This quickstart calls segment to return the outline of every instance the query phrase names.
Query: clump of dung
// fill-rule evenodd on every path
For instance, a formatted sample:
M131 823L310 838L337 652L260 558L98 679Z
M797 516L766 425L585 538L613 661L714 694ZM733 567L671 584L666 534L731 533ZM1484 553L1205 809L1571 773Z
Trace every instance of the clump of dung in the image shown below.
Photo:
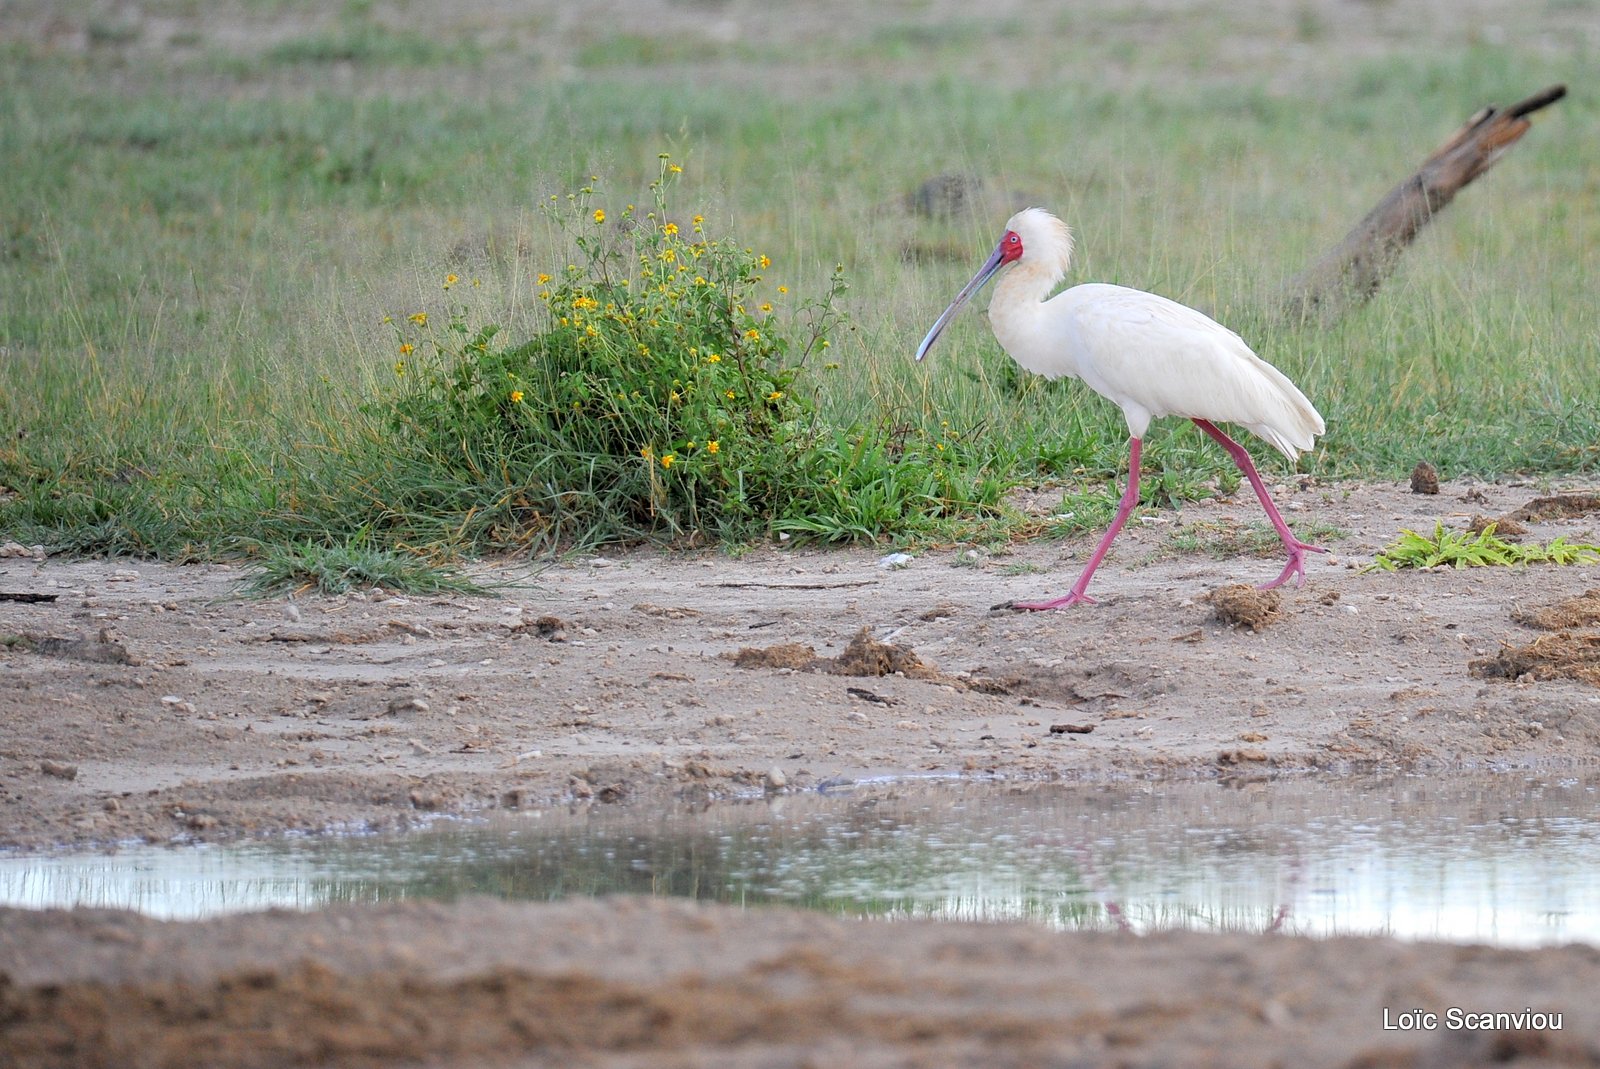
M843 653L837 658L820 658L812 647L797 642L759 648L746 646L733 655L734 665L743 668L789 669L859 677L879 677L898 673L913 678L940 678L936 667L923 661L911 648L878 641L873 638L869 628L863 627L854 637Z
M788 669L806 671L814 670L819 659L812 647L799 643L787 643L766 647L743 647L732 657L736 667L752 669L762 668L773 669Z
M924 663L913 649L873 640L869 628L862 627L841 656L830 663L824 670L834 674L853 676L883 676L898 673L914 678L933 678L939 674L933 665Z
M1439 479L1437 469L1431 464L1426 461L1419 461L1412 471L1410 478L1411 491L1415 494L1435 495L1440 492Z
M1510 514L1510 518L1525 522L1535 522L1549 519L1572 518L1583 516L1600 510L1600 495L1589 493L1567 493L1537 497Z
M1512 617L1516 622L1545 631L1556 631L1595 627L1600 624L1600 590L1590 590L1578 596L1553 605L1513 611Z
M1505 646L1492 656L1471 661L1468 669L1479 677L1538 681L1572 679L1600 687L1600 634L1564 630L1542 635L1525 646Z
M1212 605L1217 619L1230 626L1239 625L1248 627L1253 631L1258 631L1281 616L1281 598L1277 590L1262 590L1247 584L1231 584L1212 591L1206 598Z
M1517 542L1527 534L1527 527L1522 523L1508 516L1496 518L1475 513L1466 530L1473 535L1480 535L1492 528L1495 536L1509 542Z

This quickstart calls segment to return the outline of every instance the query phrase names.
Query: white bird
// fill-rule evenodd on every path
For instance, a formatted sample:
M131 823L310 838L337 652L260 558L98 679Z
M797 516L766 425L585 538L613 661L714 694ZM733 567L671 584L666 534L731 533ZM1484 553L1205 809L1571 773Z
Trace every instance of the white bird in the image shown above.
M1277 510L1245 449L1214 425L1217 420L1241 424L1293 460L1326 430L1324 421L1310 401L1283 373L1256 355L1237 334L1198 311L1158 295L1111 284L1081 284L1046 299L1069 269L1074 241L1066 224L1040 208L1027 208L1013 216L993 253L933 325L915 355L920 362L962 306L994 275L1009 267L997 285L988 313L997 341L1023 368L1048 378L1075 377L1122 409L1130 434L1129 478L1116 515L1069 593L1053 600L1012 603L1016 609L1047 610L1095 600L1085 593L1093 574L1138 501L1142 439L1152 419L1170 414L1188 418L1227 451L1251 484L1289 555L1281 575L1261 589L1277 587L1292 577L1303 584L1306 553L1327 551L1297 540Z

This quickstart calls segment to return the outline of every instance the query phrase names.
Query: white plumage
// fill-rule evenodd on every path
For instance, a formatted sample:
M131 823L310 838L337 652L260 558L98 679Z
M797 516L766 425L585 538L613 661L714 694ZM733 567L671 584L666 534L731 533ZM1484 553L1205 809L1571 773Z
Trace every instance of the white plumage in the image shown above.
M1069 269L1074 241L1065 223L1040 208L1028 208L1013 216L993 254L934 324L916 353L921 361L955 314L992 276L1004 269L988 312L996 338L1021 367L1049 378L1073 376L1122 408L1130 433L1130 481L1117 515L1076 584L1066 596L1046 602L1015 603L1018 608L1056 608L1093 600L1084 593L1092 574L1137 501L1141 441L1153 419L1172 414L1190 419L1228 451L1251 483L1290 556L1284 570L1268 587L1280 585L1292 575L1304 581L1304 553L1324 551L1296 540L1271 501L1246 451L1214 426L1215 421L1241 424L1292 459L1311 447L1326 425L1314 406L1283 373L1256 355L1239 335L1192 308L1151 293L1108 284L1085 283L1048 297Z

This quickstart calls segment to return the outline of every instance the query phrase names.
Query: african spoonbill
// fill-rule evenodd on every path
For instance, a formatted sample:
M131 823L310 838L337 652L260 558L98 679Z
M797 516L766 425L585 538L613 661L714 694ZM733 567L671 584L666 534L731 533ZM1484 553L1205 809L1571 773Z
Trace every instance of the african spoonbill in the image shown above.
M1327 551L1297 540L1277 510L1247 451L1214 424L1225 421L1242 425L1294 460L1326 427L1311 401L1281 372L1256 355L1237 334L1198 311L1158 295L1111 284L1083 283L1046 299L1069 269L1074 241L1066 224L1040 208L1027 208L1013 216L993 253L935 322L916 352L920 362L963 305L995 275L1006 268L988 308L991 326L1000 345L1026 370L1051 378L1074 376L1121 408L1130 432L1128 485L1111 524L1067 595L1050 600L1012 603L1019 610L1048 610L1096 600L1086 594L1091 578L1138 501L1142 439L1152 419L1170 414L1188 418L1227 451L1250 483L1289 555L1281 574L1261 589L1277 587L1293 576L1298 585L1304 581L1306 553Z

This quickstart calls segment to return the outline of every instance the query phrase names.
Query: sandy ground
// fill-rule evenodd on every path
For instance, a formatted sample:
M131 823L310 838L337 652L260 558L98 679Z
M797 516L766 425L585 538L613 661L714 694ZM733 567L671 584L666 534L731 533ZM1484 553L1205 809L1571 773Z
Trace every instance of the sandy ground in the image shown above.
M593 800L601 804L806 787L870 773L940 771L1027 778L1412 767L1584 764L1600 750L1600 690L1581 680L1496 678L1471 665L1544 637L1582 659L1585 631L1549 632L1526 622L1532 610L1567 603L1600 584L1600 565L1382 572L1361 570L1399 531L1508 515L1551 489L1474 483L1420 496L1404 486L1280 486L1291 520L1343 531L1257 628L1221 622L1213 592L1278 574L1279 556L1217 556L1183 547L1230 545L1260 514L1249 492L1135 520L1090 588L1101 604L1047 614L993 608L1011 599L1065 592L1093 536L993 553L959 547L917 553L903 568L885 568L879 552L760 549L738 558L637 551L565 561L533 576L524 563L479 568L483 582L520 582L494 596L242 598L237 569L0 558L0 594L54 597L49 601L1 600L0 845L97 844L132 839L219 839L302 830L404 826L427 814ZM1596 518L1580 514L1531 524L1527 538L1596 541Z
M1276 575L1278 558L1227 552L1259 514L1249 492L1136 520L1095 580L1101 604L1039 615L994 606L1070 586L1092 536L993 552L945 547L889 569L878 552L764 548L737 557L633 551L563 561L535 574L516 562L478 569L500 596L241 598L239 569L0 558L0 844L36 848L402 827L446 813L567 805L655 806L903 772L950 772L1012 779L1267 775L1312 769L1590 766L1600 747L1600 689L1581 678L1536 677L1594 670L1590 603L1600 566L1377 572L1361 570L1398 532L1507 516L1561 487L1449 483L1433 496L1399 485L1321 486L1305 479L1277 488L1292 523L1338 528L1304 584L1249 626L1221 621L1215 591ZM1600 949L1508 951L1266 936L1095 936L915 923L864 926L817 916L619 901L539 907L477 902L167 925L116 914L0 913L0 1065L56 1065L507 1064L673 1065L1174 1064L1269 1065L1600 1064L1594 1004ZM1383 1031L1381 1010L1410 1008L1565 1011L1564 1030ZM1580 501L1569 515L1529 523L1528 538L1596 541L1597 519ZM1544 661L1495 676L1501 653L1535 644Z

